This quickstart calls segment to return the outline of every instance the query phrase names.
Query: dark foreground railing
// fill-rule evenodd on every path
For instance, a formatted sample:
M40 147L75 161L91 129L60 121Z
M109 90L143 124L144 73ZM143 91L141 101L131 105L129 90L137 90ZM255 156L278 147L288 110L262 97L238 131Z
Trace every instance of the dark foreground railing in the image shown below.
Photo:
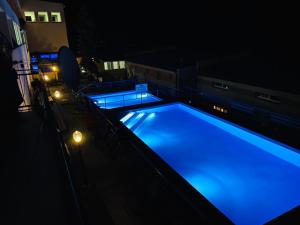
M66 198L68 205L68 220L69 224L80 225L87 225L86 218L83 212L78 193L74 184L72 176L70 172L70 154L68 148L63 139L63 133L67 128L63 121L63 118L61 118L61 114L57 113L58 112L56 102L52 101L50 103L49 99L51 100L43 83L36 81L35 85L33 85L34 101L34 105L36 105L38 114L46 121L51 134L55 139L57 141L57 145L59 149L58 155L59 157L59 162L61 166L61 170L63 173L64 180L68 195ZM57 111L55 114L53 110Z

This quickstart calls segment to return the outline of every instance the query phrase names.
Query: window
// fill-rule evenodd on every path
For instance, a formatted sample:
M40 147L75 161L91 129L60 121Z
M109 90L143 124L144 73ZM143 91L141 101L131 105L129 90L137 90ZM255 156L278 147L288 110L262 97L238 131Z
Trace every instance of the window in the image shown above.
M38 62L37 57L36 56L32 56L31 58L31 62L34 63Z
M106 61L104 64L104 69L107 70L108 70L108 63Z
M36 20L35 13L32 11L26 11L28 12L24 12L26 22L36 22Z
M51 22L62 22L62 20L60 12L51 12Z
M38 71L39 69L38 65L37 64L33 64L32 67L33 72L34 71Z
M38 18L39 22L49 22L48 13L46 12L38 12Z
M15 30L16 41L18 45L21 45L23 43L20 29L19 25L14 22L13 21L14 32Z
M223 83L215 82L213 83L213 87L221 89L228 90L229 88L229 86Z
M40 58L43 59L49 59L50 58L50 54L40 54Z
M54 53L50 54L50 59L55 60L59 59L58 58L58 54L57 53Z
M104 69L107 70L112 70L113 68L113 63L111 62L105 62L104 65Z
M280 99L278 97L265 93L256 93L256 97L263 100L268 101L275 103L280 103Z
M119 65L118 61L114 61L116 62L113 62L113 69L119 69Z
M120 69L124 69L125 67L125 61L119 61L119 67Z

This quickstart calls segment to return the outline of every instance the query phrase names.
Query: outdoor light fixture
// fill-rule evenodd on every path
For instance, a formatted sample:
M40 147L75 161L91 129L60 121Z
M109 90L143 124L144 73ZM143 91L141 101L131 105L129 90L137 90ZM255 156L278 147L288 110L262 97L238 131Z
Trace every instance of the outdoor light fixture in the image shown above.
M60 91L56 90L54 93L54 97L58 99L62 97L60 96L62 96Z
M72 137L73 135L73 140L77 143L81 143L83 138L83 136L81 132L76 130L75 132L74 130Z
M58 72L58 67L56 66L52 66L52 71L56 72L57 70Z
M50 79L48 75L44 75L44 79L45 81L49 81Z

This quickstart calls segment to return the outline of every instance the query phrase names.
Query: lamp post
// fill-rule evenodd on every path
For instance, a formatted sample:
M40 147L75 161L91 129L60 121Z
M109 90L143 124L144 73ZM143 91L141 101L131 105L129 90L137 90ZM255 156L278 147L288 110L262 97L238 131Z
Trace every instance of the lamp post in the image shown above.
M80 160L80 163L82 168L83 182L83 186L85 187L89 186L88 185L86 174L86 171L84 162L82 154L81 145L81 144L83 140L83 136L81 132L77 130L73 132L72 136L76 146L78 147L78 151Z

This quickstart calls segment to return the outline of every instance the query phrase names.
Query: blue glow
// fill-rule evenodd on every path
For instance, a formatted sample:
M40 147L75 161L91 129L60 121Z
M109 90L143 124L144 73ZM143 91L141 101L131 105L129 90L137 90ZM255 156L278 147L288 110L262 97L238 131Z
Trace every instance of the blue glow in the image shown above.
M52 53L51 55L50 53L50 58L53 59L57 59L58 58L58 54L56 53Z
M119 121L123 122L121 123L124 123L129 119L136 113L132 112L130 113L129 113Z
M143 93L137 92L135 90L131 91L126 91L122 92L110 93L98 95L89 95L88 97L94 101L96 105L100 107L101 108L110 109L117 108L134 105L143 104L152 102L161 101L162 100L157 97L156 97L149 93Z
M146 114L144 113L140 113L132 119L126 126L130 129L131 128L136 124L137 124L140 119Z
M155 113L150 113L148 117L150 119L155 117Z
M36 57L34 56L31 57L31 62L34 63L36 63L38 61Z
M32 65L33 72L34 71L38 71L39 69L38 65Z
M300 205L300 155L298 150L292 148L219 118L180 103L172 104L151 107L130 112L139 113L123 123L130 129L157 154L179 174L235 224L250 225L263 224ZM145 113L140 119L136 119L141 113Z
M40 54L40 58L43 59L49 59L50 57L50 55L48 54Z

